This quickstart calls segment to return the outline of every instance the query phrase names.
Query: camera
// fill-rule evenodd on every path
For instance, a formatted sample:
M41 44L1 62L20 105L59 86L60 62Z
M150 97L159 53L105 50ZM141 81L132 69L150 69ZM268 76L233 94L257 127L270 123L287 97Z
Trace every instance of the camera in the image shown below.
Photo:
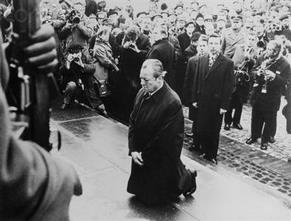
M132 42L128 47L128 48L135 49L135 46Z
M71 10L68 15L67 19L70 23L77 24L81 22L81 20L80 16L79 16L77 11L75 10Z

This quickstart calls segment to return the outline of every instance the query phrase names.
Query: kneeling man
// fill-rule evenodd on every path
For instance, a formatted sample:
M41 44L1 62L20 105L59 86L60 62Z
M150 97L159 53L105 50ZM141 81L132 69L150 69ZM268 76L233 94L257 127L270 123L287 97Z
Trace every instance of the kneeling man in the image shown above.
M162 63L156 59L148 59L143 63L140 74L142 88L138 93L135 102L133 111L130 116L129 135L129 153L132 158L132 163L131 174L128 183L127 191L135 195L146 204L158 204L168 202L175 199L181 194L188 196L192 194L196 189L196 171L191 171L185 168L180 158L183 143L184 127L184 120L181 102L178 96L168 85L164 80L165 73Z

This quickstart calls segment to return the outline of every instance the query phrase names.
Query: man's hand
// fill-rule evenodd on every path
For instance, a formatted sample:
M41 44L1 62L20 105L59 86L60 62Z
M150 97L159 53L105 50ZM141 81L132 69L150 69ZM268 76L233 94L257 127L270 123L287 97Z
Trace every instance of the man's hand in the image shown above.
M143 166L143 160L140 152L132 152L131 155L134 162L140 166Z
M276 76L277 75L273 72L269 70L266 70L265 72L266 78L270 80L274 80Z
M28 62L44 74L52 72L58 63L57 56L56 46L56 42L54 36L54 30L52 26L47 24L48 25L43 25L40 30L35 33L32 37L30 45L24 49L25 52L28 58Z
M222 108L220 108L220 115L222 115L226 113L228 111Z
M198 106L197 102L193 102L192 105L194 108L198 108Z

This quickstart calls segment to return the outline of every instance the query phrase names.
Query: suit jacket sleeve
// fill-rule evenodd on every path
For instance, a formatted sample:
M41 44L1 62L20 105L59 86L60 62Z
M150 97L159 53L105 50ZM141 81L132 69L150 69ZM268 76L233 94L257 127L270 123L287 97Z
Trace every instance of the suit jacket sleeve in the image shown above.
M230 61L227 63L226 72L224 78L224 86L222 90L222 99L221 108L227 110L229 107L230 102L232 93L234 88L234 65L232 61Z
M74 169L70 166L62 161L58 160L54 158L35 144L30 142L26 142L18 140L12 136L11 125L9 118L7 103L2 89L0 88L0 179L0 220L44 220L48 221L59 220L69 220L68 211L68 207L73 194L81 194L81 183Z
M226 45L225 33L223 33L222 36L222 54L224 54L225 53Z
M281 73L279 74L276 73L276 76L274 80L273 79L269 85L270 88L272 88L285 87L287 83L288 79L291 74L291 69L289 63L288 64L286 60L286 63L282 65L283 67Z
M194 96L195 90L194 82L195 74L195 65L196 65L194 60L192 59L190 59L187 64L186 73L185 72L184 90L184 97L186 105L190 106L195 98L195 94Z

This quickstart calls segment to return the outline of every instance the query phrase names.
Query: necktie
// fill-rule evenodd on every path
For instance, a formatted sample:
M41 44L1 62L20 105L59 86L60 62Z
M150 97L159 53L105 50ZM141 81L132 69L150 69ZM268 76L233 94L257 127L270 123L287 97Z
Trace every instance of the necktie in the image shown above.
M210 55L209 58L209 68L210 70L213 65L215 61L215 56L214 55Z

